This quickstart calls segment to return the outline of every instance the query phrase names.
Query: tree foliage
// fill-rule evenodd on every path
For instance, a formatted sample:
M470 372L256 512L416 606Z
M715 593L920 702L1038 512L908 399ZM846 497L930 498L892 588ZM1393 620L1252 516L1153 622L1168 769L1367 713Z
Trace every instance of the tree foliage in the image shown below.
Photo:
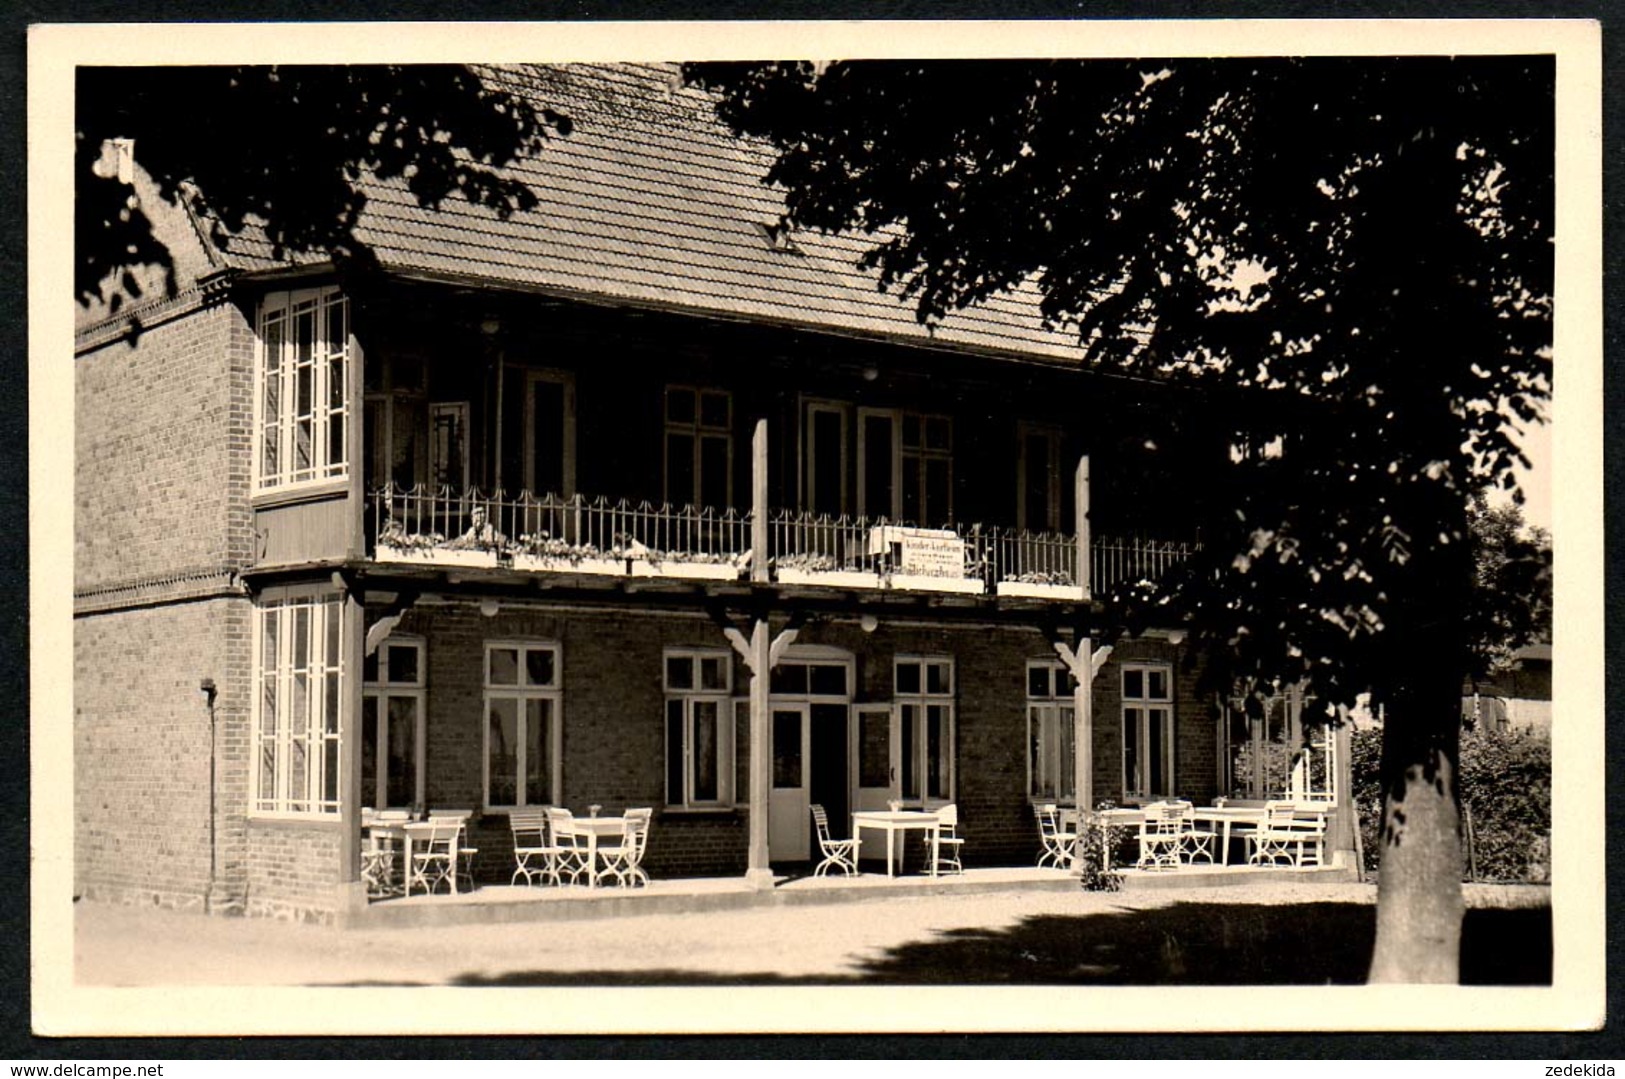
M1469 58L691 64L688 78L721 92L720 116L740 133L769 141L778 155L765 180L784 188L788 227L866 231L875 241L864 260L928 322L1028 280L1037 284L1048 321L1074 329L1091 360L1145 376L1248 391L1251 404L1216 396L1240 453L1210 504L1224 511L1203 523L1206 555L1161 588L1118 597L1127 620L1152 618L1165 603L1225 646L1236 674L1263 681L1312 677L1322 697L1347 701L1391 672L1394 649L1463 606L1468 566L1464 508L1472 490L1512 481L1514 423L1540 416L1550 388L1553 76L1549 58Z
M366 249L353 232L367 200L359 184L367 174L385 180L402 177L421 205L432 208L455 195L504 215L533 207L538 199L523 182L503 173L503 165L539 150L550 133L569 134L570 119L486 84L469 68L452 65L374 66L184 66L143 69L92 67L79 68L76 91L76 295L81 303L115 302L117 292L140 293L135 267L158 267L168 278L174 262L139 202L106 164L105 140L133 139L136 161L151 175L160 198L176 203L189 191L194 207L223 246L250 225L261 231L277 256L306 252L365 258Z
M1480 494L1471 503L1469 521L1473 555L1473 585L1468 619L1470 659L1469 677L1477 682L1508 666L1516 649L1530 643L1550 641L1552 626L1552 553L1550 537L1543 529L1527 527L1521 509L1515 505L1490 506Z

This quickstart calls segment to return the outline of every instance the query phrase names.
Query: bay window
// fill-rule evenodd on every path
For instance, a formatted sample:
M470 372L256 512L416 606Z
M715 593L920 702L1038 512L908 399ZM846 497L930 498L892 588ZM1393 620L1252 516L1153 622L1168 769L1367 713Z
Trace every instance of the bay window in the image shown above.
M330 815L339 813L339 719L346 674L343 668L343 597L336 593L307 589L268 591L256 608L253 629L254 678L257 689L253 706L254 762L251 807L258 814Z
M350 407L347 377L351 358L347 301L334 286L268 294L261 303L257 322L255 491L264 491L340 478L348 475L347 417Z

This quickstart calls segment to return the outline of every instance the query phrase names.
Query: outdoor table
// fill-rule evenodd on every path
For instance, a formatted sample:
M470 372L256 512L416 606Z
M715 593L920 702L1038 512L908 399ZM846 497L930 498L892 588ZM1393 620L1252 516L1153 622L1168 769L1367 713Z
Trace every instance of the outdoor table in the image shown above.
M1220 865L1228 865L1229 844L1233 823L1255 829L1265 820L1265 810L1260 807L1232 806L1194 807L1192 814L1193 820L1221 826Z
M896 833L913 829L932 832L932 855L931 876L936 876L936 839L940 821L935 813L913 810L894 811L859 811L852 814L854 836L863 828L885 831L887 839L886 865L888 878L893 877L893 860L896 849ZM897 852L897 871L901 873L903 866L902 852Z
M577 832L587 837L587 856L588 888L597 888L597 850L600 836L613 837L623 835L626 828L626 819L622 817L574 817L573 822Z
M402 851L401 866L401 895L406 895L406 885L409 879L412 844L412 837L406 827L410 820L368 823L363 829L364 833L374 840L394 840L400 842Z

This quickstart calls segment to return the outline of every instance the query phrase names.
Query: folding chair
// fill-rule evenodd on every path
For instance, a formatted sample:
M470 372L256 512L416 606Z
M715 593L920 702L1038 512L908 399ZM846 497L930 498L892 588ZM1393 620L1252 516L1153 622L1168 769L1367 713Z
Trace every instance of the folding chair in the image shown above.
M857 876L857 853L861 843L858 837L847 839L835 839L831 837L826 811L820 804L814 804L809 807L815 824L818 841L823 860L813 871L814 878L824 876L832 867L841 869L846 876Z
M557 885L559 878L557 865L558 847L547 842L547 822L545 810L539 807L514 809L509 815L516 867L510 883L517 883L522 876L527 886L533 884L533 877Z
M933 873L939 872L944 867L949 867L955 872L964 873L961 857L964 839L957 836L958 817L957 804L947 804L936 811L937 823L932 840Z

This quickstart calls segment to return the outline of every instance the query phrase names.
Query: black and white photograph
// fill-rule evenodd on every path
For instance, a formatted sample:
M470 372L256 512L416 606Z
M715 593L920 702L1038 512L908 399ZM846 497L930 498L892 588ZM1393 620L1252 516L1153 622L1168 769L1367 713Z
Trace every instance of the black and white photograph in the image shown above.
M689 25L681 36L585 25L414 28L346 52L333 26L36 27L31 36L30 215L67 239L31 254L33 462L35 498L34 999L38 1034L561 1033L783 1031L1590 1029L1603 1023L1600 29L1586 22L1445 24L1149 24Z

